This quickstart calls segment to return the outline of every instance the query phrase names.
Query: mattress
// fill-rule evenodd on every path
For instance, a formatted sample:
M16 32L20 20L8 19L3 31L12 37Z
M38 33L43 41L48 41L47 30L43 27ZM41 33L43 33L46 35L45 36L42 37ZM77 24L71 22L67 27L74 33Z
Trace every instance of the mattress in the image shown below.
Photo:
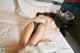
M15 50L13 49L16 49L18 45L20 37L21 31L26 27L24 26L28 26L26 25L32 21L32 20L34 20L29 18L34 18L35 14L38 12L45 12L45 11L49 12L50 8L52 4L53 3L45 3L44 1L42 5L36 5L39 3L34 3L37 1L31 0L25 0L28 2L27 5L25 1L24 3L24 0L17 0L19 1L15 0L5 0L7 1L3 0L0 0L0 5L1 3L0 8L0 53L1 53L2 48L4 52L5 53L17 53L13 51ZM52 42L42 42L38 43L38 47L42 48L43 49L44 48L44 51L48 51L50 49L51 52L54 53L74 53L74 52L68 43L60 32L58 32L47 30L44 36L43 35L43 39L46 39L47 38L51 40ZM18 9L18 7L21 7L21 9ZM46 47L49 49L45 49ZM40 2L39 2L40 4L42 3ZM31 10L29 9L32 8ZM47 43L47 45L45 44ZM31 1L33 2L30 2ZM36 10L33 10L34 9ZM18 16L19 15L21 16Z
M28 19L22 18L18 16L14 13L8 12L0 11L0 30L1 28L0 33L0 48L4 48L6 51L6 53L14 53L12 51L14 50L12 48L18 45L18 44L20 37L21 32L25 27L28 23L32 21L32 19ZM74 52L68 43L60 32L58 32L47 30L44 36L43 35L43 39L46 39L47 38L51 40L51 42L43 42L38 43L38 46L42 48L42 49L47 47L48 48L43 51L47 51L50 52L51 51L53 53L74 53ZM47 50L51 49L50 50L50 51ZM45 44L47 43L47 45Z

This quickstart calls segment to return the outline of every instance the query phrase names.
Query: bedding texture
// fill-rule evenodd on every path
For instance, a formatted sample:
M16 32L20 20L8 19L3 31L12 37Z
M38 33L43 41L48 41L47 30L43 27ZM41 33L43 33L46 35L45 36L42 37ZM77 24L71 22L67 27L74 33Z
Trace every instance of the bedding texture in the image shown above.
M43 5L39 6L41 5L36 5L38 4L37 1L33 0L5 0L7 1L3 0L0 0L0 2L2 2L0 6L0 48L5 48L6 53L15 53L13 49L13 48L17 46L19 42L21 32L29 22L33 21L34 20L29 18L35 18L36 13L39 12L49 12L50 8L52 4L53 3L47 3L43 2L44 3L42 4L43 3L41 2L38 3L41 4ZM50 30L47 29L47 30L44 36L43 35L43 39L47 39L46 38L52 41L50 42L39 42L37 46L38 47L43 51L45 52L46 50L46 53L52 52L55 53L74 53L74 52L70 46L64 38L60 32L57 32ZM49 49L44 49L47 48ZM34 45L33 47L35 47Z
M19 15L22 15L27 18L29 17L30 18L35 18L37 12L49 12L50 10L50 8L52 4L53 3L41 2L33 0L18 0L19 7L21 11L20 11Z
M3 38L5 39L0 40L0 48L5 48L6 49L6 53L8 52L9 53L13 53L8 51L14 51L12 50L11 49L12 48L16 46L17 45L18 45L19 40L21 31L23 30L28 23L32 21L32 19L26 19L18 17L16 14L10 12L6 12L2 11L1 13L0 11L0 30L1 28L0 32L0 36L6 36ZM63 53L74 53L72 49L65 39L64 38L60 32L57 32L50 30L47 29L47 30L44 36L43 35L43 39L47 39L46 38L52 41L50 42L39 42L37 46L37 47L41 48L41 50L45 52L46 50L47 52L46 53L50 52ZM8 31L5 30L6 28L7 30ZM4 33L1 32L4 31ZM9 48L10 48L9 50L8 48ZM45 49L46 48L48 49ZM0 38L1 39L1 37Z

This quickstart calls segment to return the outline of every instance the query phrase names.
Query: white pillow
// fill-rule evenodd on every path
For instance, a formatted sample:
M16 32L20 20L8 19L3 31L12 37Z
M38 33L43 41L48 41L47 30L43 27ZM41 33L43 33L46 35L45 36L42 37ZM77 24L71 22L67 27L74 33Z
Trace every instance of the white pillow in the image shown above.
M18 0L19 5L21 12L19 14L24 17L29 18L34 18L37 12L49 12L50 8L52 4L53 3L40 2L32 0Z
M51 7L50 11L56 13L57 10L60 10L61 6L59 5L53 4ZM54 0L52 1L63 3L64 0Z
M37 12L45 12L49 11L50 7L51 7L52 3L41 2L32 0L0 0L0 11L4 11L15 12L15 10L18 14L19 10L18 7L20 7L20 11L19 15L25 17L30 18L34 18Z

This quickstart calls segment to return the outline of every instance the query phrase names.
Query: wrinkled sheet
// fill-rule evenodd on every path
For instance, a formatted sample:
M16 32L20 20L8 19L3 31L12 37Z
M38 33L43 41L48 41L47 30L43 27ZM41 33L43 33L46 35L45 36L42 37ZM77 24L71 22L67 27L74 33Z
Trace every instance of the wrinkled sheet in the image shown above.
M13 13L8 12L0 11L0 48L5 48L7 50L6 53L8 52L9 53L8 51L9 51L11 50L6 48L10 47L10 48L15 46L18 45L18 44L20 37L21 32L25 27L31 20L29 19L25 19L18 16ZM45 50L43 51L49 51L47 52L51 51L53 53L74 53L72 49L68 43L60 32L58 32L47 30L44 36L43 35L43 39L49 38L47 39L53 40L50 42L40 42L38 43L38 47L42 48L43 49Z

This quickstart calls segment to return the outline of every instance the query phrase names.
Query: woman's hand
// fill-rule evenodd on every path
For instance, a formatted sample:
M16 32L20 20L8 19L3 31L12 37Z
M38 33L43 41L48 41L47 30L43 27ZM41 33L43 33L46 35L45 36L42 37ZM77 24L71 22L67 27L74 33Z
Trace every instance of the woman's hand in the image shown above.
M60 32L60 27L59 29L58 27L53 30L56 32Z

